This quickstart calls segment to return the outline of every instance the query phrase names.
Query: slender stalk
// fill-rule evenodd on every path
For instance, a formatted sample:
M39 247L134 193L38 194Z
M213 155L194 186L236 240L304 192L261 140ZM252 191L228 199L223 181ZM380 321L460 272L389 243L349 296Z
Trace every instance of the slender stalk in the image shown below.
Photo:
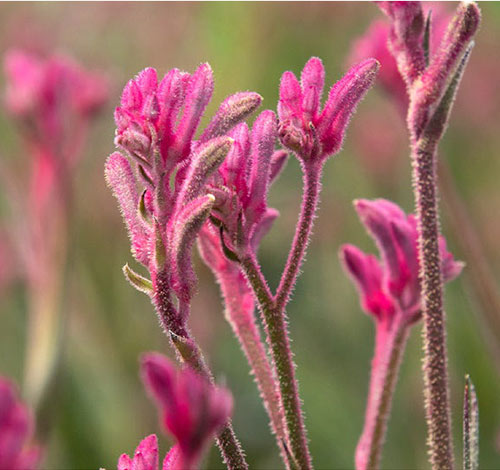
M263 319L275 369L279 380L280 393L285 415L287 438L291 453L299 470L312 469L311 457L309 453L306 434L295 372L295 368L291 352L285 313L277 308L270 291L253 256L248 256L241 261L241 265L258 300Z
M425 388L425 403L428 427L428 442L431 461L433 469L445 470L453 468L453 450L452 446L446 347L445 316L443 305L443 286L438 239L439 229L436 177L436 160L437 140L423 137L413 143L412 150L413 177L419 228L419 255L421 262L421 273L424 329L423 327L424 353L423 365Z
M260 333L255 321L254 310L254 302L251 290L246 283L246 279L239 279L242 275L235 264L233 271L232 267L216 272L226 306L225 315L239 341L253 373L266 410L269 416L272 431L275 435L284 462L287 462L288 458L284 446L286 439L283 410L280 401L279 390L267 354L265 346L262 341Z
M363 470L375 469L380 467L380 461L395 387L399 370L409 334L409 326L402 321L401 315L397 315L396 324L391 325L389 332L386 325L377 323L376 328L376 342L374 358L372 366L369 391L363 431L356 450L356 470Z
M198 346L195 341L178 319L179 315L172 301L166 281L166 277L164 272L160 272L157 278L156 291L153 300L158 317L163 330L177 353L179 360L187 364L212 383L214 382L214 378ZM248 465L246 462L243 450L235 434L231 420L228 420L219 434L216 439L217 445L219 447L223 460L229 470L248 470Z
M288 302L299 272L311 234L313 226L313 222L319 200L320 182L322 167L322 163L312 162L303 162L304 187L301 210L296 230L285 268L282 275L276 295L276 306L278 310L283 311Z

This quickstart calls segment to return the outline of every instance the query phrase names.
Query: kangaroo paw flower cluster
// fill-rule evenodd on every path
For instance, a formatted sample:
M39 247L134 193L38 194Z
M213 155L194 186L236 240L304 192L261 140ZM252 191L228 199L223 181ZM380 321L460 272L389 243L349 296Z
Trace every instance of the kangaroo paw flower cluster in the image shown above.
M344 245L341 249L341 257L345 269L352 279L359 291L363 309L375 317L376 321L391 324L394 315L402 315L409 325L421 318L421 291L419 278L418 243L417 223L414 214L406 215L395 203L382 199L372 200L355 200L355 209L367 231L374 240L381 255L381 262L374 255L366 254L353 245ZM445 282L453 280L459 275L464 263L454 260L452 254L447 251L444 236L439 237L442 276Z
M301 161L322 161L340 150L344 137L347 125L358 104L373 84L380 64L374 59L368 59L351 68L345 76L332 86L325 104L321 111L320 107L324 84L324 68L320 59L313 57L307 63L302 72L300 82L292 72L285 72L281 79L278 112L280 120L279 137L284 146L293 150Z

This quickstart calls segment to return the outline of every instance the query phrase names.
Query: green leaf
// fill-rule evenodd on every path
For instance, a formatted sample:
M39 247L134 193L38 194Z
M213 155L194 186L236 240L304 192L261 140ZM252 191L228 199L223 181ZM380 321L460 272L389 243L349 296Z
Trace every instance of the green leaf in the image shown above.
M471 42L467 48L440 102L436 108L423 133L423 137L435 141L439 141L445 131L458 88L473 47L475 42Z
M424 32L423 41L422 45L423 45L424 54L426 67L429 65L430 55L430 38L431 28L432 10L429 10L426 20L425 24L425 28Z
M145 203L145 195L147 190L145 189L142 193L139 199L138 210L139 215L140 217L146 225L151 226L152 224L152 219L151 215L148 210Z
M152 297L153 293L153 287L152 282L148 279L142 276L131 269L128 264L125 264L122 270L126 278L130 283L134 287L139 291L144 293L150 297Z
M468 374L465 378L464 400L463 421L463 470L479 470L479 413L477 397L474 386Z

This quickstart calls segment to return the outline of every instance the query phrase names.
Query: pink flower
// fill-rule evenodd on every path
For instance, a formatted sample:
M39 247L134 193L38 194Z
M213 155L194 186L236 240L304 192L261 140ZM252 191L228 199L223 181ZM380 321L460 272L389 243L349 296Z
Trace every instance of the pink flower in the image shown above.
M279 136L283 145L294 151L302 161L321 161L340 150L349 120L359 102L373 84L379 65L375 59L368 59L354 67L338 82L331 89L323 110L319 109L324 86L324 68L320 59L313 57L307 63L302 71L300 83L292 72L285 72L281 79L278 109L279 121Z
M7 107L12 114L23 121L27 136L35 145L43 147L59 158L72 159L76 158L75 148L81 145L83 129L88 123L89 117L102 107L108 96L108 88L107 81L99 75L85 70L71 59L63 56L53 56L46 59L16 49L8 51L3 62L7 79L5 98Z
M175 312L171 295L175 294L179 301L179 311L168 315L168 328L182 335L190 300L197 282L191 261L191 249L200 229L209 215L215 202L214 195L207 194L208 182L233 147L233 139L224 135L260 105L261 97L251 92L236 93L225 100L199 139L195 141L194 136L213 91L213 77L209 64L203 64L191 75L173 68L158 84L156 70L147 68L125 86L121 100L121 106L116 109L115 116L117 127L116 143L135 163L135 170L127 158L116 152L109 157L105 167L107 180L119 202L131 239L133 253L136 259L147 267L152 277L152 296L158 310ZM161 300L155 293L162 291Z
M126 454L122 454L118 461L117 470L158 470L159 466L158 449L158 441L156 435L152 434L141 441L136 450L132 458L131 458ZM177 466L179 451L178 446L173 446L163 459L162 470L182 470Z
M380 321L391 321L392 317L398 312L405 316L409 324L420 318L421 296L417 242L418 237L416 220L413 215L407 215L395 204L387 200L379 199L374 201L356 200L355 206L361 220L370 235L376 243L381 255L380 261L373 255L366 254L353 245L344 245L341 249L341 256L345 269L356 285L360 293L362 306L365 311L373 315ZM440 236L440 248L442 263L442 274L445 282L452 280L459 275L463 267L463 263L454 260L453 256L447 251L445 239Z
M40 449L30 443L32 438L34 425L32 416L27 408L23 403L19 401L14 385L6 379L0 377L0 468L3 470L28 470L37 468L39 463L41 454Z
M228 135L234 139L233 147L220 167L210 181L209 190L215 197L211 220L220 228L225 247L238 257L256 251L261 239L270 228L271 224L279 214L277 210L267 207L267 195L270 185L280 173L287 160L286 152L274 148L277 137L276 117L272 111L264 111L257 118L250 133L246 123L239 124Z
M155 353L148 353L143 356L141 370L144 384L152 397L159 407L162 425L176 440L179 451L176 464L172 468L178 470L196 468L204 451L219 430L229 418L232 410L232 398L230 393L227 389L215 386L210 383L190 369L176 370L172 364L162 355Z

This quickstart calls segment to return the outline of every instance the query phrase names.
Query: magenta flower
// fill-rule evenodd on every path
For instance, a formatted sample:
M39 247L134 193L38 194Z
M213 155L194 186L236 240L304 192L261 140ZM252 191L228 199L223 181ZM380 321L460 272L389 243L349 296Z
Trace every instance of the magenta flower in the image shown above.
M292 72L285 72L281 79L278 113L280 122L279 127L279 136L283 145L294 151L302 161L322 161L340 150L349 120L359 102L372 85L379 67L378 62L374 59L368 59L350 69L346 75L331 88L328 98L322 111L320 105L324 84L324 68L320 59L313 56L307 63L302 71L300 83Z
M356 450L355 461L357 470L365 470L378 467L394 390L398 371L411 325L421 318L421 287L419 278L418 236L416 218L412 215L407 215L395 204L386 200L378 199L373 201L359 200L355 202L355 207L362 222L377 246L381 256L381 260L370 254L366 254L353 245L345 245L341 248L340 253L344 268L355 284L359 292L363 309L374 317L376 329L375 351L372 363L371 377L363 432ZM443 281L450 281L460 274L463 264L454 260L453 256L447 251L445 239L441 235L439 241Z
M232 411L232 398L230 393L227 389L215 386L188 368L178 371L173 366L164 356L156 353L150 353L143 356L141 370L143 381L150 394L161 410L160 414L163 428L175 438L179 449L177 457L171 456L171 460L176 460L172 467L176 470L197 468L203 453L216 434L229 418Z
M40 449L31 443L34 425L33 419L30 412L26 406L18 399L15 387L10 381L0 377L0 469L5 470L29 470L37 468L41 455Z
M247 124L242 123L235 127L228 135L234 139L233 146L227 157L210 181L209 190L215 197L211 221L222 229L224 245L238 257L242 257L250 253L255 253L262 237L267 233L276 217L279 215L278 211L267 206L267 195L270 185L277 177L287 160L286 152L274 148L277 137L277 127L275 114L271 111L264 111L257 118L250 133Z
M261 97L255 93L238 93L226 99L197 142L193 140L201 118L214 90L212 72L209 64L203 64L191 75L173 68L158 84L156 70L147 68L125 86L121 100L121 106L116 109L115 116L117 127L116 143L136 164L134 170L127 158L117 152L109 157L106 166L106 177L118 200L130 235L134 257L149 269L151 282L140 277L127 268L127 276L135 286L151 296L162 316L166 328L184 336L184 327L196 282L191 262L191 249L199 231L209 215L216 198L207 193L208 180L216 171L232 147L234 140L223 135L260 105ZM175 309L172 294L179 300L179 310Z
M381 321L386 321L399 312L411 323L420 318L421 296L419 276L417 221L413 215L407 215L395 204L382 198L373 201L357 200L355 206L361 220L370 235L376 243L381 255L381 262L373 255L366 254L353 245L344 245L341 249L341 256L346 270L359 290L363 309ZM440 244L442 275L445 282L452 280L459 275L464 264L453 259L452 254L447 251L445 239L441 235Z
M132 458L131 458L126 454L122 454L118 461L117 470L159 470L158 445L158 441L156 435L153 434L143 439L138 446ZM173 446L163 459L162 470L182 470L177 466L179 451L178 446Z

